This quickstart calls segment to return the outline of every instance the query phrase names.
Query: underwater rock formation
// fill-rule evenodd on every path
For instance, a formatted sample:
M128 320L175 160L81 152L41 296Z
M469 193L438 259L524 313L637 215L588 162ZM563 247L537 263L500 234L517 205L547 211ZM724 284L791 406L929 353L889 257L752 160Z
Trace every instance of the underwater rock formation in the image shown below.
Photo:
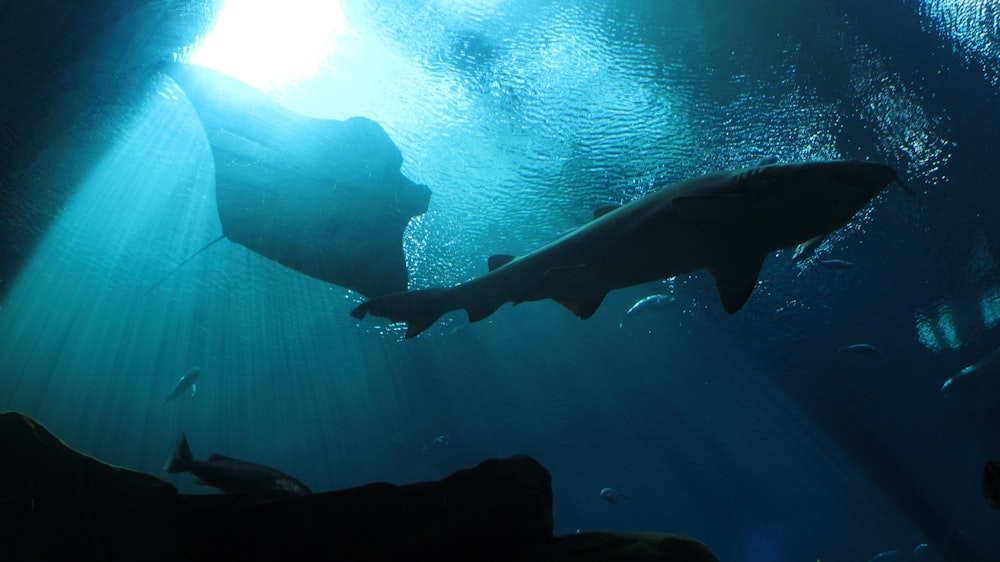
M0 456L0 523L11 538L0 542L0 559L7 560L448 560L591 561L618 560L684 562L719 562L705 545L691 539L664 534L583 533L553 538L552 497L549 472L533 459L523 456L486 460L474 468L459 471L442 480L400 486L384 483L263 503L244 496L180 494L170 483L153 476L109 465L75 451L29 417L15 412L0 413L0 441L5 451L17 453Z

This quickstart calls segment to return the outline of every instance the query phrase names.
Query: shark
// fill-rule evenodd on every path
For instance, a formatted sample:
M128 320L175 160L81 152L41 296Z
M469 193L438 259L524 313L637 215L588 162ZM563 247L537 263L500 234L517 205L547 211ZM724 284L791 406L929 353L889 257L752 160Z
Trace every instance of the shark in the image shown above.
M610 291L708 268L726 313L737 313L752 295L766 255L841 229L864 207L895 180L904 185L893 168L883 164L864 161L837 160L774 164L735 171L717 172L663 188L625 205L598 208L593 220L570 233L523 256L495 255L488 259L489 273L452 287L434 287L389 294L366 300L350 312L359 321L369 314L407 324L406 338L416 337L447 312L464 309L472 323L492 315L502 304L553 299L583 320L592 316Z

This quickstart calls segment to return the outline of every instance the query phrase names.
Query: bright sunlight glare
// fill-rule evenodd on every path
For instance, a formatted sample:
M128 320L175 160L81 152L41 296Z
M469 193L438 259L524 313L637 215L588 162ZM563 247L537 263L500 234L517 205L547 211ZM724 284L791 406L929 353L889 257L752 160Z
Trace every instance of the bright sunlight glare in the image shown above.
M279 89L313 75L330 62L344 38L350 34L340 1L335 0L227 0L218 18L216 26L192 54L188 62L211 68L241 80L261 90Z

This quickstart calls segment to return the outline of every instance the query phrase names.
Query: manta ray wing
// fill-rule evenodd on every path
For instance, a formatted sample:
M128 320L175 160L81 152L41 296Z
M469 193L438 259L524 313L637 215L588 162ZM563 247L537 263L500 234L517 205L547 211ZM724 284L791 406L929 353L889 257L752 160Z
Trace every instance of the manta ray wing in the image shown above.
M407 289L408 278L401 238L410 219L426 211L431 190L406 178L400 171L403 156L384 130L372 120L357 117L342 121L310 118L290 111L249 85L211 70L189 65L174 65L169 73L191 102L202 123L215 160L217 206L224 236L267 258L308 275L373 297Z

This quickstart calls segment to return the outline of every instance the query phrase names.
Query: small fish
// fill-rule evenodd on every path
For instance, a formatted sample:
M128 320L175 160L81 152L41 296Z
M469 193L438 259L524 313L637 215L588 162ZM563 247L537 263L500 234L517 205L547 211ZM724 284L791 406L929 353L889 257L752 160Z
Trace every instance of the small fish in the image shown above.
M859 354L876 356L881 354L881 350L877 347L873 345L865 343L859 343L841 347L837 350L840 352L847 352Z
M190 370L180 378L169 395L164 399L164 404L182 395L190 389L192 397L195 396L197 389L196 384L201 368L196 366Z
M617 488L604 487L600 492L600 497L610 504L618 504L622 499L629 500L633 500L636 498L626 495L623 490L623 487L620 486Z
M1000 509L1000 461L990 461L985 464L983 472L982 492L987 503L992 507L996 509Z
M625 317L639 313L645 310L659 307L677 301L673 296L662 294L654 294L642 298L636 301L627 311L624 317L620 320L619 327L623 327Z
M423 446L422 451L427 452L429 449L448 445L450 441L450 435L442 434L437 436L428 443Z
M985 356L974 364L965 367L945 381L941 389L946 399L963 409L975 411L984 411L996 408L1000 402L1000 348Z
M792 261L796 263L800 262L812 256L815 251L825 239L827 235L821 235L810 239L796 246L792 255Z
M172 448L162 470L170 473L183 472L190 472L199 478L198 484L216 487L228 494L247 494L258 500L267 500L306 495L311 493L310 489L298 480L271 467L214 454L205 461L194 459L185 436L183 432Z
M817 263L823 266L831 269L840 270L848 269L854 267L854 263L846 260L838 259L824 259L822 260L818 260Z
M891 550L878 553L873 557L868 560L868 562L904 562L903 554L896 550Z

